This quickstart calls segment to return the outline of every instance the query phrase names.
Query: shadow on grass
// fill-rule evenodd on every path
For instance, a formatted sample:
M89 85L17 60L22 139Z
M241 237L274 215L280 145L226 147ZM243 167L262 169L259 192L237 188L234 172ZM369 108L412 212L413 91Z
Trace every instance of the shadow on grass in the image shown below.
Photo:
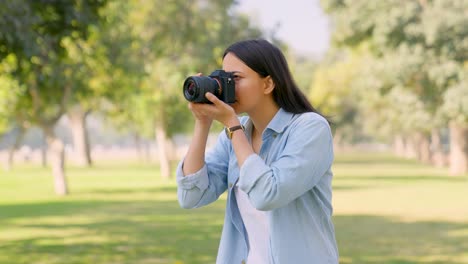
M72 190L70 196L62 198L63 200L50 201L44 202L25 203L5 204L0 204L0 225L2 220L10 218L23 217L39 217L72 214L86 210L98 210L101 208L112 206L116 206L128 203L124 196L116 201L108 201L104 199L99 199L102 197L117 197L122 194L141 194L150 193L155 199L162 194L170 194L175 199L175 195L177 191L177 186L156 186L158 187L138 188L117 188L113 187L107 188L95 188L80 190ZM80 198L82 197L100 197L96 199ZM73 199L77 198L85 199L77 201ZM148 197L149 195L144 196Z
M181 209L176 201L137 202L73 201L54 202L1 206L0 225L14 231L4 233L0 232L0 263L112 263L213 263L215 259L224 215L224 200L205 208L192 210Z
M0 207L0 226L5 227L4 233L0 232L0 263L18 264L23 263L166 263L214 263L224 215L224 201L219 201L205 208L190 210L179 209L177 201L76 201L66 200L62 201L42 203L9 205ZM468 248L468 222L460 223L437 221L404 222L394 218L366 215L337 215L334 219L342 263L432 263L457 264L466 263Z
M468 263L467 255L468 249L468 222L459 223L431 221L403 222L393 218L365 215L351 215L349 216L335 216L334 220L340 252L341 263L392 263L396 264L411 263L426 263L455 264Z

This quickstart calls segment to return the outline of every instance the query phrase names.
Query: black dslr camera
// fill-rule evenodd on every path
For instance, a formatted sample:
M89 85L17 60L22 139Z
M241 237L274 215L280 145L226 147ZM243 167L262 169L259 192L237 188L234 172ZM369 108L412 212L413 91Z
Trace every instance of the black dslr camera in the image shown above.
M216 70L207 77L205 76L191 76L186 79L183 85L183 92L186 99L191 102L198 103L211 103L205 96L206 93L209 92L215 95L221 100L226 103L231 104L235 102L235 85L234 76L232 72L226 72L223 70Z

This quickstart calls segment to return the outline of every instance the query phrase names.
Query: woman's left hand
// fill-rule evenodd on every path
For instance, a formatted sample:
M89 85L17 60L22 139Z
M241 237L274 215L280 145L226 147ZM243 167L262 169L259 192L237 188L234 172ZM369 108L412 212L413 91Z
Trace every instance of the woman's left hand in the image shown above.
M221 123L226 127L230 127L241 124L240 123L234 110L229 104L227 104L219 99L213 94L208 92L205 95L207 99L214 104L193 104L192 107L197 109L197 111L203 112L205 115L210 116L215 120Z

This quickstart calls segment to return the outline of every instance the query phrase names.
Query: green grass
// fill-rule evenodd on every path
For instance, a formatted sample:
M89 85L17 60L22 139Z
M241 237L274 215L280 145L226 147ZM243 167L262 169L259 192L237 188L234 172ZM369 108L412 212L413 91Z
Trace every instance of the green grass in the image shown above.
M336 232L341 256L341 263L430 263L451 264L468 263L468 176L448 176L447 170L430 167L411 161L397 159L390 156L375 155L355 155L338 158L335 164L334 199Z
M30 264L117 263L167 264L180 263L214 263L224 216L224 199L204 208L193 210L185 210L178 207L174 180L164 181L159 179L157 167L151 165L116 164L112 165L99 165L90 169L68 168L67 173L71 194L66 197L58 197L53 194L52 177L48 169L24 166L18 167L10 172L0 172L0 263L12 264L26 263ZM468 263L468 176L447 176L447 170L434 168L380 154L355 154L347 156L338 156L334 166L334 218L341 259L341 263L426 263L455 264Z

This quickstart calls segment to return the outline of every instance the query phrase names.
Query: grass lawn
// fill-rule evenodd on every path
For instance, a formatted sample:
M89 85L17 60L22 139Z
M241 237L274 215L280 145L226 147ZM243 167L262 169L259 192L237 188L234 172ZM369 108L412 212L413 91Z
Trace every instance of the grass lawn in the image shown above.
M89 169L67 168L70 196L57 198L53 193L52 178L48 169L27 166L17 167L11 172L0 171L0 264L65 264L84 263L103 264L132 263L151 264L214 263L224 216L224 199L204 208L193 210L180 209L177 202L175 181L162 181L158 176L158 167L151 165L119 164L101 165ZM341 259L341 263L426 263L455 264L468 263L468 176L447 176L447 170L434 168L380 154L356 154L338 157L334 166L334 218Z

